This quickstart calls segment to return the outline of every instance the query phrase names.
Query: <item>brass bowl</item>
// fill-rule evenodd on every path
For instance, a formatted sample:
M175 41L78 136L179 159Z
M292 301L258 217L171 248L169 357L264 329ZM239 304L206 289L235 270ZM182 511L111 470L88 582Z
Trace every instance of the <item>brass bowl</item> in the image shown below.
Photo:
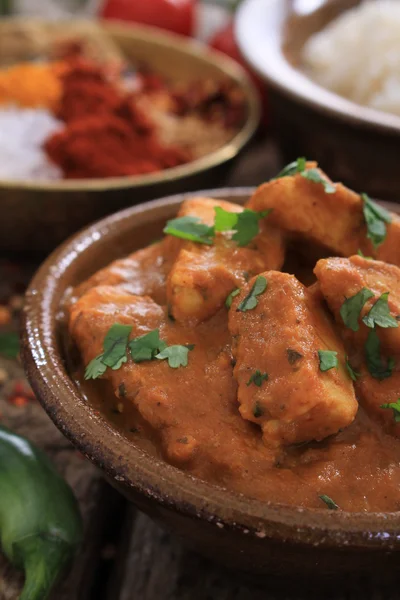
M49 415L62 432L99 468L116 488L143 511L181 535L190 544L205 554L233 567L263 574L284 575L288 580L303 576L314 584L319 576L336 575L335 586L345 577L356 574L379 574L386 582L396 574L400 549L400 512L386 513L353 513L286 506L255 500L198 479L145 452L125 437L90 404L69 373L67 365L73 360L63 341L65 325L60 317L60 308L66 290L82 281L114 259L120 258L160 237L165 221L175 216L179 205L192 194L187 194L161 199L117 213L84 230L62 245L48 258L34 278L28 290L23 314L22 357L29 380L38 398ZM201 196L219 198L243 204L254 191L248 187L197 192Z
M244 92L247 104L247 117L245 123L230 142L206 156L184 165L153 174L108 179L74 180L51 182L32 182L0 181L0 252L25 252L42 254L51 250L70 235L89 223L122 208L163 195L187 191L204 186L205 177L208 184L221 184L228 172L231 162L249 141L258 126L260 113L258 95L243 69L237 63L217 52L209 51L198 42L150 28L116 23L103 25L106 32L133 64L143 63L173 80L187 81L203 77L228 78L237 83ZM12 20L0 21L0 37L16 21Z
M400 136L400 117L356 104L314 83L301 70L301 53L305 42L314 33L320 30L341 13L359 4L361 0L323 0L315 3L319 8L306 14L307 4L298 0L244 0L239 9L236 22L236 33L242 52L250 64L263 78L269 87L270 105L276 136L287 163L299 156L307 156L317 160L333 179L344 182L355 190L368 192L372 196L400 202L400 172L398 167ZM294 12L303 7L304 13Z

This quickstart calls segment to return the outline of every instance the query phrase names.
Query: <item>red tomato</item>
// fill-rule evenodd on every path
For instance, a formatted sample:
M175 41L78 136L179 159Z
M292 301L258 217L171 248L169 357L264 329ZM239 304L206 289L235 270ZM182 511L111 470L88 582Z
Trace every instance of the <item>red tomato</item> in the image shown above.
M195 16L197 0L105 0L101 9L100 14L103 18L125 20L148 25L172 31L176 33L189 36L193 35L195 26Z
M253 81L259 92L262 100L263 108L263 124L266 125L268 121L267 110L267 96L265 83L251 70L242 55L239 49L235 38L233 21L230 21L226 27L216 33L213 38L209 42L209 46L227 55L235 60L243 66Z

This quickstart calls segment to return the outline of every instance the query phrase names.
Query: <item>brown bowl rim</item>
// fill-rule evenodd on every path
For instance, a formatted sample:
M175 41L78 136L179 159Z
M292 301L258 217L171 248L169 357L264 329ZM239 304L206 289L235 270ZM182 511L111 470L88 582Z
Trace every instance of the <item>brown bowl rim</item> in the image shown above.
M372 129L382 133L395 135L400 133L400 116L375 109L353 102L321 86L313 81L299 69L292 65L285 56L282 46L283 33L291 2L280 0L243 0L238 9L235 19L235 31L240 49L249 65L270 85L292 99L328 116L333 117L352 125Z
M199 58L206 63L218 66L223 74L236 82L245 94L248 114L245 122L232 139L216 150L202 157L180 166L174 167L152 174L109 178L77 179L49 181L35 180L27 180L23 181L2 179L0 183L0 190L5 188L31 191L72 192L91 192L121 189L137 188L171 182L190 176L195 175L216 167L234 158L250 140L258 127L261 115L261 104L257 90L244 69L235 61L217 50L211 49L201 42L145 25L131 24L113 20L108 22L100 21L101 26L112 34L123 34L130 33L135 37L152 43L157 46L162 47L167 45L189 56ZM2 28L8 23L22 21L23 17L10 17L2 20ZM48 23L46 19L35 18L30 20L40 23ZM66 22L85 22L85 19L70 19Z
M86 228L69 239L51 254L39 269L28 288L22 318L21 341L21 355L28 378L43 407L64 435L72 441L86 457L107 473L110 478L152 501L181 514L216 525L220 529L227 528L262 539L271 539L324 547L400 549L400 512L384 513L354 513L287 506L251 499L198 479L162 461L152 458L128 442L86 403L68 376L58 344L56 329L58 305L52 309L53 300L65 274L73 273L75 261L84 253L93 249L102 235L109 241L113 240L123 228L139 227L141 218L146 223L170 214L186 198L194 196L192 192L156 200L120 211ZM255 189L246 187L199 191L199 195L234 200L249 196ZM139 221L135 227L133 220Z

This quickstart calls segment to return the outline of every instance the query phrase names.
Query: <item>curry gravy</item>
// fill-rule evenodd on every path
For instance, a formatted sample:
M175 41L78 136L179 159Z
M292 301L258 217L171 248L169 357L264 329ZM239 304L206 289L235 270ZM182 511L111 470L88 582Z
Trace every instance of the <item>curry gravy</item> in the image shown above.
M83 332L81 314L70 331L77 342L85 364L100 352L105 333L118 314L121 323L133 322L138 336L158 326L162 338L173 344L195 344L186 368L170 369L165 361L151 361L137 365L127 363L104 379L92 382L84 382L81 368L75 375L76 382L93 408L98 411L132 443L154 456L160 457L172 465L204 480L256 499L289 505L324 508L319 496L324 494L333 499L341 509L348 511L400 511L400 441L387 434L360 409L354 422L344 430L320 442L304 443L283 448L277 457L263 443L261 427L242 418L239 411L227 311L224 307L211 318L193 327L187 328L169 318L167 306L144 300L131 318L129 293L118 290L118 280L112 293L109 288L96 300L87 300L91 312L85 317L91 326L90 334ZM135 264L135 294L145 290L149 276L149 265L143 254L145 269ZM165 282L161 276L151 279L152 297L159 299L165 297ZM158 263L163 264L162 245L152 248L153 259L159 252ZM106 277L100 278L102 284L107 283Z

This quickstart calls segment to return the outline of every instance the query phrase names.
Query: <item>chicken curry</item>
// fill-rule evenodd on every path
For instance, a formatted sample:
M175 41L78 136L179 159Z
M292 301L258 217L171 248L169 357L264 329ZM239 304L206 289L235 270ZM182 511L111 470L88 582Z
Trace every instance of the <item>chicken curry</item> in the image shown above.
M165 238L99 271L76 288L69 303L69 331L85 365L85 379L97 387L104 407L113 407L116 422L130 438L174 466L204 480L257 499L289 505L351 511L400 511L400 219L364 194L359 195L327 177L316 164L299 158L272 180L259 187L244 207L224 201L198 197L183 202L177 217L165 224ZM299 255L309 262L306 270L295 267Z

